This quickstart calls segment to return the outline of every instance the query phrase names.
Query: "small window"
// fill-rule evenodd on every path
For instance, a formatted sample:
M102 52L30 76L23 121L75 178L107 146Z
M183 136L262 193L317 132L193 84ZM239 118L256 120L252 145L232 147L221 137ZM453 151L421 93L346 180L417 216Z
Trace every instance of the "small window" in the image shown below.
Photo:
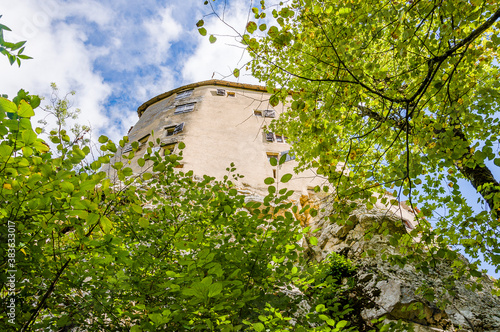
M275 116L275 111L273 110L254 110L254 115L256 116L263 117L267 117L274 118Z
M166 156L172 154L174 152L176 144L169 144L161 146L161 147L163 151L163 156Z
M174 114L178 114L190 112L194 110L194 107L195 103L188 103L190 104L185 104L177 106L174 112Z
M167 127L165 128L166 132L166 136L172 136L177 134L183 131L184 123L181 123L181 124L174 126Z
M122 151L122 155L123 153L127 153L131 151L132 151L132 147L131 144L126 144L123 149Z
M276 169L273 169L273 178L277 178L277 173Z
M290 160L295 160L295 155L291 154L289 150L285 150L287 151L282 151L280 154L281 156L286 155L286 157L285 162L292 161Z
M227 96L230 97L235 97L235 92L227 92Z
M187 91L183 91L179 93L178 92L175 98L175 100L177 100L189 97L190 96L191 96L194 90L185 90Z
M171 126L173 127L169 127L165 128L166 132L166 136L170 136L174 135L175 127L176 126Z
M284 139L283 136L279 135L276 135L276 142L279 143L284 143Z
M275 111L273 110L266 110L263 112L263 116L265 117L269 117L274 118L275 116Z
M276 159L277 162L278 160L279 154L277 153L267 152L269 153L266 153L268 161L269 161L270 163L271 159Z
M273 132L270 132L266 133L266 141L271 142L275 141L274 140L274 134Z
M225 96L226 92L225 89L217 89L217 95L220 96Z
M138 139L138 141L141 145L144 144L148 141L150 134L148 134L142 137L143 138Z

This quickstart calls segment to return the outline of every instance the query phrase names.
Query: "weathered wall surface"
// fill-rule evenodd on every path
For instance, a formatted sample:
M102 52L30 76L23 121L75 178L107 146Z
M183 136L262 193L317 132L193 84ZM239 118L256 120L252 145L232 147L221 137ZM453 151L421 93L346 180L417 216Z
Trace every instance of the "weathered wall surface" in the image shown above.
M226 86L227 82L213 80L205 84L203 82L167 93L161 98L157 97L140 108L141 117L129 134L130 142L137 141L154 131L154 136L149 136L147 142L153 142L157 148L182 141L186 144L183 154L183 171L192 170L198 175L206 174L221 179L229 173L225 170L231 163L235 163L236 173L245 175L241 183L259 189L267 189L263 182L266 177L278 178L287 173L292 173L297 164L293 159L278 167L273 167L269 164L268 153L278 156L285 151L290 150L290 145L274 136L272 142L266 139L267 127L274 118L255 115L255 111L273 110L276 117L286 110L282 104L273 108L269 103L270 95L261 87L239 84ZM290 182L288 187L300 193L310 187L325 182L311 170L303 173ZM142 145L131 165L135 173L143 171L149 166L139 167L134 160L143 156L147 149L148 143ZM194 103L193 111L175 115L177 107ZM184 130L168 137L166 128L182 124ZM178 98L181 92L192 90L192 94L184 98ZM218 89L223 89L225 94L218 94ZM155 141L160 138L160 145Z

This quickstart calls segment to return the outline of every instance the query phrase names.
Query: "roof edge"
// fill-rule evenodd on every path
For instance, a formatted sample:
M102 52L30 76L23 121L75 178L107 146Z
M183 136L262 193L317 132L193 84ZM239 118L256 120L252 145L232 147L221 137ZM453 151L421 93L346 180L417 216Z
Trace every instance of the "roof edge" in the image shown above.
M234 88L238 88L256 91L263 92L267 92L267 88L263 86L241 83L232 82L221 80L214 79L188 84L166 92L156 96L147 101L138 107L137 112L140 119L141 116L148 107L157 102L183 90L197 88L197 87L213 85L216 86L221 86Z

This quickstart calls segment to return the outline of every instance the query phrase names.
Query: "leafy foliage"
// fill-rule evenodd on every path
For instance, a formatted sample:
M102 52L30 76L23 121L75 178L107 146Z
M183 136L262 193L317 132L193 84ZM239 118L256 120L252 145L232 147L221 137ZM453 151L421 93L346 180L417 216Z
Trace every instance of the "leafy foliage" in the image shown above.
M444 252L447 246L461 248L473 259L483 258L498 269L500 262L500 185L493 175L498 173L500 162L499 150L498 84L499 9L495 1L398 1L295 0L266 8L266 0L252 10L254 15L240 39L254 59L249 65L254 75L266 84L275 99L290 103L290 109L275 122L273 130L283 132L294 141L300 169L314 167L333 184L339 201L374 200L369 207L388 192L401 199L408 199L408 204L417 214L419 224L413 235L423 236L418 251L426 250ZM479 204L475 205L466 197L467 185L474 187ZM273 25L267 24L263 31L254 28L268 22L269 15L274 17ZM428 263L417 263L428 271ZM476 270L470 269L472 276L481 274ZM411 243L401 238L400 244Z
M71 144L74 140L64 128L63 118L71 112L65 102L57 101L53 114L59 116L60 126L49 137L57 147L50 148L39 136L43 131L39 128L33 129L30 119L41 100L22 90L13 101L0 98L0 196L4 203L0 208L0 223L2 228L11 230L2 233L0 267L14 271L15 292L11 293L12 275L1 275L0 280L3 295L0 304L4 328L18 331L84 329L90 331L114 330L118 331L253 330L257 331L290 329L293 321L297 330L306 330L307 320L292 321L297 301L283 290L305 284L309 272L299 272L297 265L301 260L299 243L304 234L292 212L292 204L287 201L293 191L282 189L277 193L274 181L262 203L248 202L237 190L228 176L220 182L209 176L197 177L191 172L178 172L176 168L183 154L162 156L149 147L145 156L137 162L145 166L143 173L133 174L126 161L132 159L137 147L120 161L113 157L118 147L104 135L99 138L101 155L90 163L84 162L92 150L83 142ZM307 315L317 319L316 331L341 330L345 323L330 318L323 320L324 313L314 312ZM7 304L15 298L16 319L9 320ZM128 141L126 137L118 143L123 147ZM14 234L14 241L7 241L8 234ZM283 182L290 180L291 175L283 175Z
M27 41L16 42L18 43L8 42L5 40L3 35L4 31L11 31L10 28L0 23L0 53L8 57L7 58L12 66L16 61L19 67L21 64L21 60L32 59L28 56L23 54L25 48L24 46ZM0 14L0 19L2 16ZM14 52L17 51L17 53Z

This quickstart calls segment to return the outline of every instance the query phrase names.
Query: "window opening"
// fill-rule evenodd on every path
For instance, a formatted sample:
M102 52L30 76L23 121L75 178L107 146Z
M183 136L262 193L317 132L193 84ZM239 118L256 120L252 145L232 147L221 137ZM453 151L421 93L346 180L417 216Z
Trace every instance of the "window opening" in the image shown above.
M173 153L175 149L176 144L175 143L173 144L169 144L161 146L161 147L163 151L163 156L167 156Z
M262 111L256 110L254 110L254 115L257 116L262 117Z
M274 118L275 116L275 111L273 110L266 110L263 112L263 116L265 117L269 117Z
M292 161L290 160L295 160L295 158L296 158L294 154L290 153L290 151L288 150L284 151L283 150L280 154L281 156L286 155L285 162Z
M183 131L184 123L184 122L180 124L179 125L167 127L165 128L166 132L166 136L172 136L177 134Z
M122 151L122 155L123 153L127 153L131 151L132 151L132 147L131 144L126 144L123 149Z
M230 97L235 97L235 92L227 92L227 96Z
M273 132L270 132L266 133L266 140L270 142L273 142L274 140L274 134Z
M267 153L266 153L268 161L270 162L272 158L276 159L277 162L278 160L278 158L279 154L277 153L269 152Z
M190 112L194 110L194 107L195 103L187 103L189 104L185 104L177 106L174 112L174 114L178 114Z
M177 100L189 97L190 96L191 96L194 90L190 89L192 90L188 90L178 93L177 94L175 98L175 100Z
M142 137L143 138L138 139L138 141L140 144L144 144L148 141L150 134L148 134Z
M276 169L273 169L273 178L277 178L277 173Z
M284 141L283 136L279 135L276 135L276 142L280 143L284 143Z
M217 89L217 95L220 96L225 96L225 89Z

